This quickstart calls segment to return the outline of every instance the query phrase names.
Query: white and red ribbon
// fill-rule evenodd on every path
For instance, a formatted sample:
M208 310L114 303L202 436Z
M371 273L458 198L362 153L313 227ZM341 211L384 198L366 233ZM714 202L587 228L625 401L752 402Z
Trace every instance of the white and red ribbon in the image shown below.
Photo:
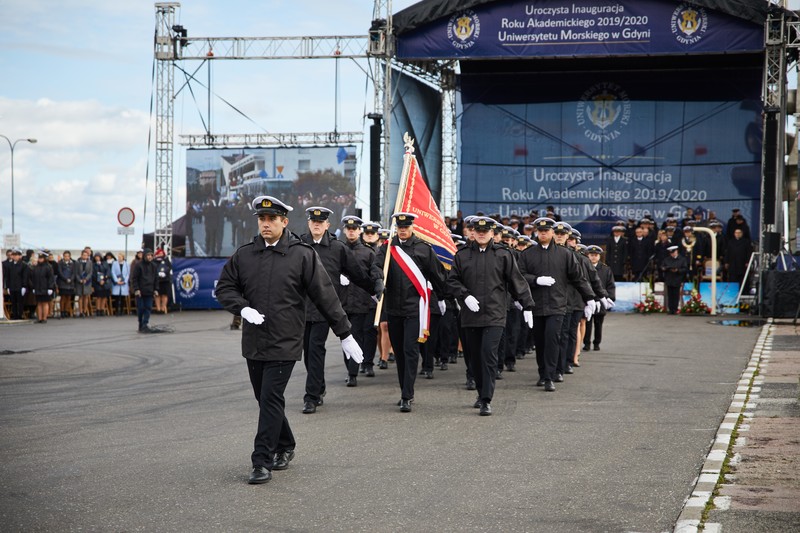
M426 280L418 266L410 256L398 246L390 246L390 252L392 257L401 268L413 285L420 296L419 309L419 313L420 321L419 325L418 342L425 342L430 334L429 328L430 316L430 300L431 286Z

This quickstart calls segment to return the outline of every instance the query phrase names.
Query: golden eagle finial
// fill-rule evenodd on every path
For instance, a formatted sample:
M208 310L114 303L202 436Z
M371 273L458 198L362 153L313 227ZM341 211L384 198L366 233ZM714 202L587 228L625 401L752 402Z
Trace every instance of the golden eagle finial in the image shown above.
M405 132L403 136L404 143L405 147L405 152L408 153L413 154L415 150L414 146L414 139L410 137L409 133Z

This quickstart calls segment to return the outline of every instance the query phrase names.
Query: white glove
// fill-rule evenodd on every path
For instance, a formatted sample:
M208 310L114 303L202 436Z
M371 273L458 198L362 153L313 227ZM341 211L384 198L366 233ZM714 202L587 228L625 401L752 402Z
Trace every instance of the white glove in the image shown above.
M613 308L615 304L614 303L610 298L606 297L605 297L601 299L601 301L603 305L606 310Z
M260 313L256 310L250 307L246 307L241 310L241 315L244 319L253 324L258 325L263 324L266 315Z
M480 308L478 300L472 295L468 295L464 300L465 304L470 311L475 312L479 312Z
M594 307L593 302L588 302L585 307L584 310L584 317L588 320L590 319L594 311Z
M343 286L347 286L350 284L350 280L344 275L340 275L340 285Z
M23 287L22 289L21 287L21 295L24 296L26 295L27 289ZM33 292L35 295L35 290Z
M346 357L350 359L359 364L363 361L363 353L361 348L357 343L352 334L342 340L341 343L343 351Z
M167 277L165 276L167 275L163 272L159 272L158 275L158 277L163 278Z
M514 306L515 306L517 310L522 311L523 309L523 307L519 301L514 301Z
M601 308L601 303L598 301L594 300L593 302L594 308L594 313L592 314L598 314Z
M438 301L438 306L441 314L444 315L446 312L446 303L443 301Z
M48 289L47 292L48 296L51 296L53 294L53 290L52 289Z
M548 287L554 285L556 281L553 277L547 276L540 276L536 278L536 283L541 286L546 286Z
M523 317L525 322L530 329L534 328L533 315L531 310L526 310L524 311L523 312Z

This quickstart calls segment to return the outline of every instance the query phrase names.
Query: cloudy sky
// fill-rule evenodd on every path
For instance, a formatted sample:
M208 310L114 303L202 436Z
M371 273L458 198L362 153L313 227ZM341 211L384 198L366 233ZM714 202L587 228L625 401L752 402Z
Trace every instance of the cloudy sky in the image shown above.
M152 163L147 185L148 140L153 59L154 3L140 0L93 1L83 0L3 0L0 21L0 80L0 134L12 139L36 138L38 143L18 142L14 154L15 227L24 247L46 247L59 251L91 245L99 250L124 248L124 238L117 235L116 213L127 205L136 211L135 236L128 241L131 248L138 245L142 231L153 231L154 184ZM212 131L234 133L331 131L334 127L335 62L326 60L298 61L216 61L210 67L213 91L246 113L258 126L239 116L218 99L212 98ZM369 0L271 0L264 2L237 0L183 0L177 19L194 36L240 36L366 35L372 16L373 3ZM362 131L365 111L372 112L372 89L360 67L349 60L340 60L339 131ZM205 89L194 85L196 104L189 91L183 90L175 101L175 134L203 132L198 110L208 108ZM0 234L12 233L10 152L5 140L0 137ZM175 146L175 219L184 212L185 149ZM411 0L393 0L394 12L415 3ZM207 81L209 72L204 66L196 76ZM187 61L183 68L193 71L200 63ZM176 88L185 81L176 72Z

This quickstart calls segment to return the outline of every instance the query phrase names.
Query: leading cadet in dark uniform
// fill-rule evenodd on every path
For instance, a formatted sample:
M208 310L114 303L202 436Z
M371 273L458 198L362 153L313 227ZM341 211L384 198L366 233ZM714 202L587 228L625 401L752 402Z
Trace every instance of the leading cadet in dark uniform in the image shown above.
M399 404L401 412L410 412L414 394L414 387L420 356L420 344L425 341L425 326L428 318L423 295L430 283L438 298L440 311L446 311L444 298L447 294L444 268L430 245L414 235L413 226L415 215L410 213L396 213L392 215L397 227L397 235L392 238L390 245L393 250L390 255L388 271L385 281L385 289L383 307L388 315L388 328L391 344L394 350L401 393ZM382 246L375 261L383 267L390 246Z
M258 429L255 437L249 484L269 482L273 470L285 470L294 456L296 443L285 413L284 392L295 363L301 359L302 339L306 316L306 299L313 303L342 342L344 353L358 363L362 360L361 350L350 331L350 324L320 259L311 246L304 243L287 229L289 206L271 196L260 196L251 203L259 220L259 234L251 242L240 247L225 264L216 288L216 297L227 311L243 316L242 354L246 359L251 382L259 407Z
M554 220L547 218L539 218L534 224L538 233L539 246L533 246L527 249L520 255L519 262L520 271L529 283L533 297L537 304L534 310L534 324L535 346L539 375L537 386L544 386L547 392L555 391L554 381L559 353L559 335L564 317L567 310L567 286L572 285L576 287L586 305L585 312L590 316L594 309L594 294L582 274L582 270L573 252L555 244L553 237Z
M365 290L370 294L375 294L380 278L370 281L353 256L349 248L328 231L330 226L329 217L333 212L329 209L317 206L306 209L309 232L301 236L301 240L312 247L317 253L341 301L345 300L344 295L345 289L351 282ZM307 371L306 392L304 398L303 414L313 414L322 403L326 390L324 373L326 350L325 344L328 336L328 321L312 301L308 300L306 304L306 324L304 336L304 361ZM357 376L360 363L344 358L348 374L347 385L353 387L357 385Z
M668 314L676 314L680 300L681 291L688 269L688 263L686 257L679 254L679 245L674 245L668 248L670 255L663 260L661 267L667 291Z
M375 296L370 296L369 292L354 284L350 284L346 276L342 276L343 294L342 304L351 323L353 334L365 354L361 369L368 377L374 377L374 358L377 342L377 332L373 322L377 300L383 290L382 272L375 262L376 251L360 239L364 222L359 217L347 215L342 220L346 246L351 251L352 258L363 272L371 272L370 278L375 280L374 285ZM345 360L348 370L348 386L357 386L356 374L359 370L358 366ZM373 233L377 238L377 228L372 225Z
M496 223L488 217L473 219L476 243L457 252L448 281L449 290L462 304L461 323L465 356L473 372L476 382L478 397L474 406L480 409L480 416L492 415L491 403L495 388L495 381L498 365L498 349L506 322L508 302L508 294L523 307L524 320L529 327L533 327L533 300L527 282L520 272L512 252L506 247L493 243L492 228Z

